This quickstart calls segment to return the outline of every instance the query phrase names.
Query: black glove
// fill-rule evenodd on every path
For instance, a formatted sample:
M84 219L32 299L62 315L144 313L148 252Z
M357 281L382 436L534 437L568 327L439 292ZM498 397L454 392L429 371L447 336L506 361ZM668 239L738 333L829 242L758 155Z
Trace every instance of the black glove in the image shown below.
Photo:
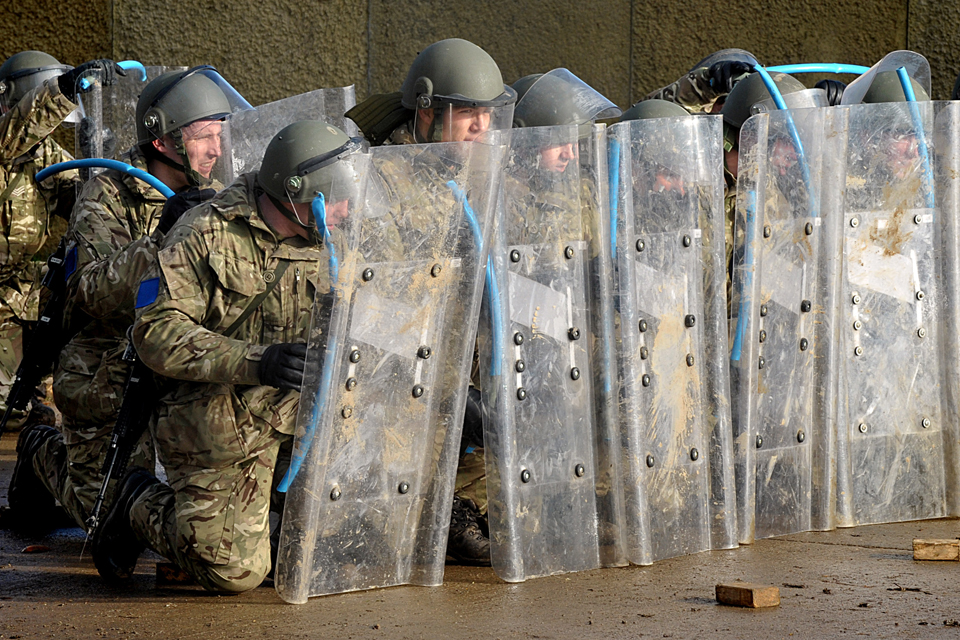
M713 64L709 69L708 73L711 88L719 94L729 94L735 84L741 77L753 71L753 67L746 63L739 61L721 61Z
M76 102L76 96L78 89L84 91L77 86L79 79L95 70L100 70L99 77L103 86L115 84L117 75L126 76L126 71L113 61L108 59L99 59L84 63L58 77L58 82L61 93L73 102Z
M836 106L840 104L846 84L837 80L829 79L825 79L815 83L815 88L821 89L825 89L827 93L827 98L829 106Z
M192 188L176 194L167 200L163 208L156 230L165 235L185 212L211 199L217 192L212 189L203 189Z
M261 384L282 389L300 390L302 385L307 347L306 343L280 343L269 346L262 356L258 369L258 374Z

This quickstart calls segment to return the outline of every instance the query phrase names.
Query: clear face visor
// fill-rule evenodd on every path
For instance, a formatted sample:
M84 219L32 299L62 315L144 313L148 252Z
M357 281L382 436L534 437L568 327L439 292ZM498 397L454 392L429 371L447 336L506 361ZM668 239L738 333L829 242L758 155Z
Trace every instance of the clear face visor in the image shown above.
M27 92L43 84L46 80L56 78L72 68L66 65L51 66L29 69L25 69L6 78L0 82L0 113L5 113L15 107ZM75 122L80 118L76 118L70 122Z
M608 99L565 68L557 68L543 75L533 83L518 102L514 114L514 121L517 126L527 127L572 124L583 125L598 120L619 117L622 111Z
M420 104L430 105L417 108L414 124L414 135L417 143L435 142L473 142L488 132L496 130L507 130L512 127L514 107L512 89L496 100L487 102L469 102L463 99L434 96L432 100L422 95Z

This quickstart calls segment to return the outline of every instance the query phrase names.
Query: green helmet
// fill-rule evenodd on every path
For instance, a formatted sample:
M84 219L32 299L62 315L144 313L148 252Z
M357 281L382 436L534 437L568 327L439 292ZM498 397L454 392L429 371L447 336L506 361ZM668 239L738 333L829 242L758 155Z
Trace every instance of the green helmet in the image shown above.
M721 112L725 124L738 130L752 114L754 105L768 100L772 97L768 91L759 73L752 73L736 84L726 99ZM806 90L806 88L800 81L789 75L781 73L770 73L780 92L784 96ZM805 106L817 106L811 103Z
M862 103L906 102L902 84L896 71L885 71L876 74L869 88L863 97ZM929 97L922 85L914 79L910 78L917 101L928 101Z
M444 104L489 107L503 106L515 102L515 91L504 84L499 68L491 56L478 46L465 40L453 38L434 43L420 53L411 66L401 89L403 107L410 109L434 107Z
M29 91L39 86L46 80L56 77L73 68L62 64L51 55L38 51L25 51L13 55L0 66L0 105L5 111L14 107L24 96Z
M526 89L522 98L518 101L514 110L514 127L533 127L567 125L586 125L598 119L618 117L621 113L618 107L567 69L559 68L551 71L534 80Z
M668 101L656 99L643 100L635 104L624 113L619 121L639 120L687 116L691 114L685 109L677 104Z
M276 135L267 146L258 176L258 184L276 202L308 203L321 193L327 201L348 192L354 184L353 173L339 160L362 149L360 139L349 137L341 130L331 125L316 121L300 121L287 126Z

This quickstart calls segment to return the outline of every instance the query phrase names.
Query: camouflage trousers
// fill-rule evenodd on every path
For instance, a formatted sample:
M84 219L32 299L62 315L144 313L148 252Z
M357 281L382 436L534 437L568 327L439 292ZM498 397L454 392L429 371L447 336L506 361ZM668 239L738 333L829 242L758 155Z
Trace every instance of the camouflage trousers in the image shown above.
M484 450L480 448L475 448L462 455L458 464L454 495L461 498L469 498L475 503L482 514L487 513L487 494Z
M23 272L22 277L14 277L0 285L0 416L6 409L6 401L15 378L17 369L23 356L24 338L24 322L37 320L39 300L39 268L35 268L31 267ZM6 427L9 431L17 431L21 429L27 417L27 411L14 411Z
M149 487L133 504L130 515L131 525L140 540L152 549L175 563L206 590L238 593L257 587L264 579L271 567L269 513L274 472L281 443L291 437L273 431L273 440L257 456L222 470L197 472L180 479L174 488L162 483Z

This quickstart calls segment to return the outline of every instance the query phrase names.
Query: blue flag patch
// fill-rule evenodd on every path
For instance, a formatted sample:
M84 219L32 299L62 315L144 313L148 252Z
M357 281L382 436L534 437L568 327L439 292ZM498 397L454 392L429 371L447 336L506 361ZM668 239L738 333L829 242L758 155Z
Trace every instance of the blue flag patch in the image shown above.
M160 278L153 278L141 281L138 291L135 306L138 309L150 305L158 298Z
M78 249L77 245L74 245L67 254L64 263L65 275L64 277L67 281L77 269L78 253Z

